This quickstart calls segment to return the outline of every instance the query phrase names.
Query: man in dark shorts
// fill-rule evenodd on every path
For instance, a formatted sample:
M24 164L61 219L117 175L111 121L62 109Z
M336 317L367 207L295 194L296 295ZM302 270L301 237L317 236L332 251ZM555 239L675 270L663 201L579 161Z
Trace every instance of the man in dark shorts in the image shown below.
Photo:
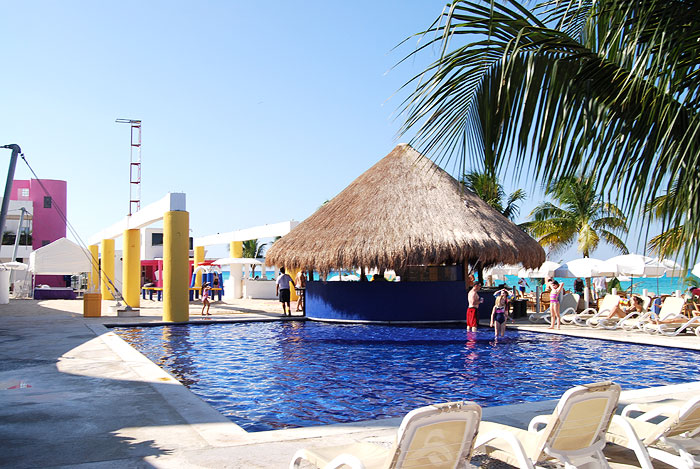
M478 311L479 305L484 301L480 297L478 293L481 287L482 283L480 281L476 281L473 285L468 295L468 302L469 306L467 310L466 320L467 324L467 330L476 332L478 324Z
M279 276L276 283L276 293L279 297L279 300L282 304L283 308L283 312L285 316L289 313L291 317L290 292L290 283L293 287L295 284L291 277L286 272L284 267L281 267Z

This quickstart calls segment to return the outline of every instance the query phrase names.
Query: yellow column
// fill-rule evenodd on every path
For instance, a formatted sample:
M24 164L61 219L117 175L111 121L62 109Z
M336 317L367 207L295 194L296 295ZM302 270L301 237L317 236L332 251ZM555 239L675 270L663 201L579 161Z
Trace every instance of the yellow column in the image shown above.
M293 288L290 288L290 300L293 301L297 301L298 299L295 288L291 287ZM299 269L288 271L287 270L287 274L291 276L294 282L296 282L296 276L299 271Z
M243 248L242 241L234 241L230 243L230 249L231 257L234 258L242 258L242 254Z
M124 231L123 237L123 255L122 278L123 297L126 304L132 308L139 308L140 304L141 271L140 256L140 230L136 229L129 229Z
M234 298L243 298L243 266L240 264L232 264L230 267L230 280L229 284L233 287L233 291L227 291L227 296L231 296ZM242 241L234 241L230 243L230 257L235 258L243 258L243 245Z
M205 258L204 246L195 246L194 251L194 264L193 268L196 269L199 263L204 262ZM201 288L202 284L202 271L196 273L194 288Z
M89 279L88 292L93 293L98 293L100 284L99 273L100 273L99 266L99 245L90 245L89 250L91 257L91 273Z
M163 320L171 322L184 322L189 320L189 213L185 211L169 211L164 214L163 223L164 236L163 253Z
M103 300L113 300L114 297L108 286L113 289L115 288L112 284L114 281L114 265L115 243L113 239L103 239L101 245L101 291Z

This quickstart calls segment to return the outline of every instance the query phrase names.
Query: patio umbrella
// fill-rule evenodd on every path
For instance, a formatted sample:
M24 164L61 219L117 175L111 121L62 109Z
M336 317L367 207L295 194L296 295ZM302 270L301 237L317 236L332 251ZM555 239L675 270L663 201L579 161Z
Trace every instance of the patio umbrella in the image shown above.
M664 275L670 272L672 273L676 271L680 272L683 269L680 265L673 261L668 259L660 259L659 257L648 260L645 264L643 277L650 278L657 278L657 294L659 291L659 283L658 279Z
M700 263L699 263L695 265L691 271L691 273L697 277L700 277Z
M550 261L545 261L539 268L535 269L520 269L518 272L518 277L529 278L543 278L552 277L555 270L560 267L560 264Z
M0 264L3 268L3 270L26 270L28 269L28 265L26 264L14 261L10 261L12 262L8 262Z
M601 275L601 269L604 265L604 261L593 258L579 258L566 262L554 271L553 276L563 278L589 278Z
M485 277L492 276L496 278L503 277L507 275L518 275L519 271L522 269L522 265L513 265L499 264L486 269L484 272Z
M607 260L608 263L616 266L617 271L617 275L626 275L632 278L630 289L633 290L633 281L634 277L643 277L645 274L645 267L647 263L653 259L649 258L649 257L637 254L629 254L625 255L620 255ZM655 272L655 268L650 264L648 272L653 273Z
M606 262L617 267L616 268L617 274L640 277L644 275L644 269L646 262L652 260L649 257L637 254L628 254L624 255L616 256L607 260Z
M608 264L601 260L593 258L581 258L566 262L554 271L554 277L567 278L583 278L588 279L599 276L605 275L610 268ZM590 288L590 282L587 282L584 294L584 300L588 306L591 297Z

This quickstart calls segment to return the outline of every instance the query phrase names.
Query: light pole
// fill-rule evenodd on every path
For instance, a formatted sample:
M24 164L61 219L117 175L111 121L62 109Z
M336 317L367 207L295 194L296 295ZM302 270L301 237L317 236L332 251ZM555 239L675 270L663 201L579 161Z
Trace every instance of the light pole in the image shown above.
M11 149L12 151L10 162L2 204L0 211L0 238L4 230L9 204L16 166L17 158L21 151L20 147L15 144L1 146L0 148L4 148Z

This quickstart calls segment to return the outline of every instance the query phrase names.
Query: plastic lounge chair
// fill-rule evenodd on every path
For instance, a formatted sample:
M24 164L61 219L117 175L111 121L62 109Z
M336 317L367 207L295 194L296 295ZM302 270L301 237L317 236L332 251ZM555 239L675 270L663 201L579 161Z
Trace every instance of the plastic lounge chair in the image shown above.
M645 296L641 296L643 303L642 312L633 311L621 318L619 317L605 318L599 317L595 320L591 321L592 325L610 330L621 328L626 324L631 328L632 324L645 322L650 316L649 307L651 303L651 299Z
M633 449L638 454L643 454L641 450L645 449L650 457L678 468L700 468L700 395L686 402L677 405L671 404L663 404L648 406L633 404L624 408L621 416L614 419L607 436L608 440L617 444ZM633 418L630 414L644 412Z
M598 310L594 308L586 308L581 313L577 313L574 317L570 318L574 324L581 326L593 326L595 321L600 317L608 314L619 304L620 298L618 295L607 294L604 298ZM592 322L589 324L589 319Z
M649 321L642 326L642 330L649 333L658 333L671 336L677 335L687 330L692 331L700 325L700 317L694 316L690 319L682 313L685 302L684 298L673 297L669 297L664 300L658 317L658 321Z
M563 318L576 314L576 309L578 302L578 295L568 293L563 296L561 303L561 311L560 315L563 323L566 320ZM551 323L550 310L548 307L544 312L536 313L529 313L528 318L531 322L538 322L542 320L547 323Z
M661 307L662 299L658 297L651 299L650 297L648 308L645 299L645 308L646 312L637 316L631 314L619 321L617 327L627 331L639 331L643 330L644 325L650 322L652 318L658 317Z
M404 418L399 428L395 445L389 448L369 443L363 443L334 447L311 449L303 449L296 452L290 464L290 469L298 468L302 461L306 461L316 466L331 469L346 465L354 469L420 467L450 468L467 467L472 455L474 442L481 419L481 406L472 402L452 402L418 408L408 413Z
M603 453L606 442L605 436L616 409L620 393L620 386L610 381L578 386L565 391L551 416L538 416L532 419L527 430L490 422L482 422L476 444L477 448L483 448L489 456L520 467L529 469L538 464L554 459L564 464L566 468L586 467L606 468L610 467Z

